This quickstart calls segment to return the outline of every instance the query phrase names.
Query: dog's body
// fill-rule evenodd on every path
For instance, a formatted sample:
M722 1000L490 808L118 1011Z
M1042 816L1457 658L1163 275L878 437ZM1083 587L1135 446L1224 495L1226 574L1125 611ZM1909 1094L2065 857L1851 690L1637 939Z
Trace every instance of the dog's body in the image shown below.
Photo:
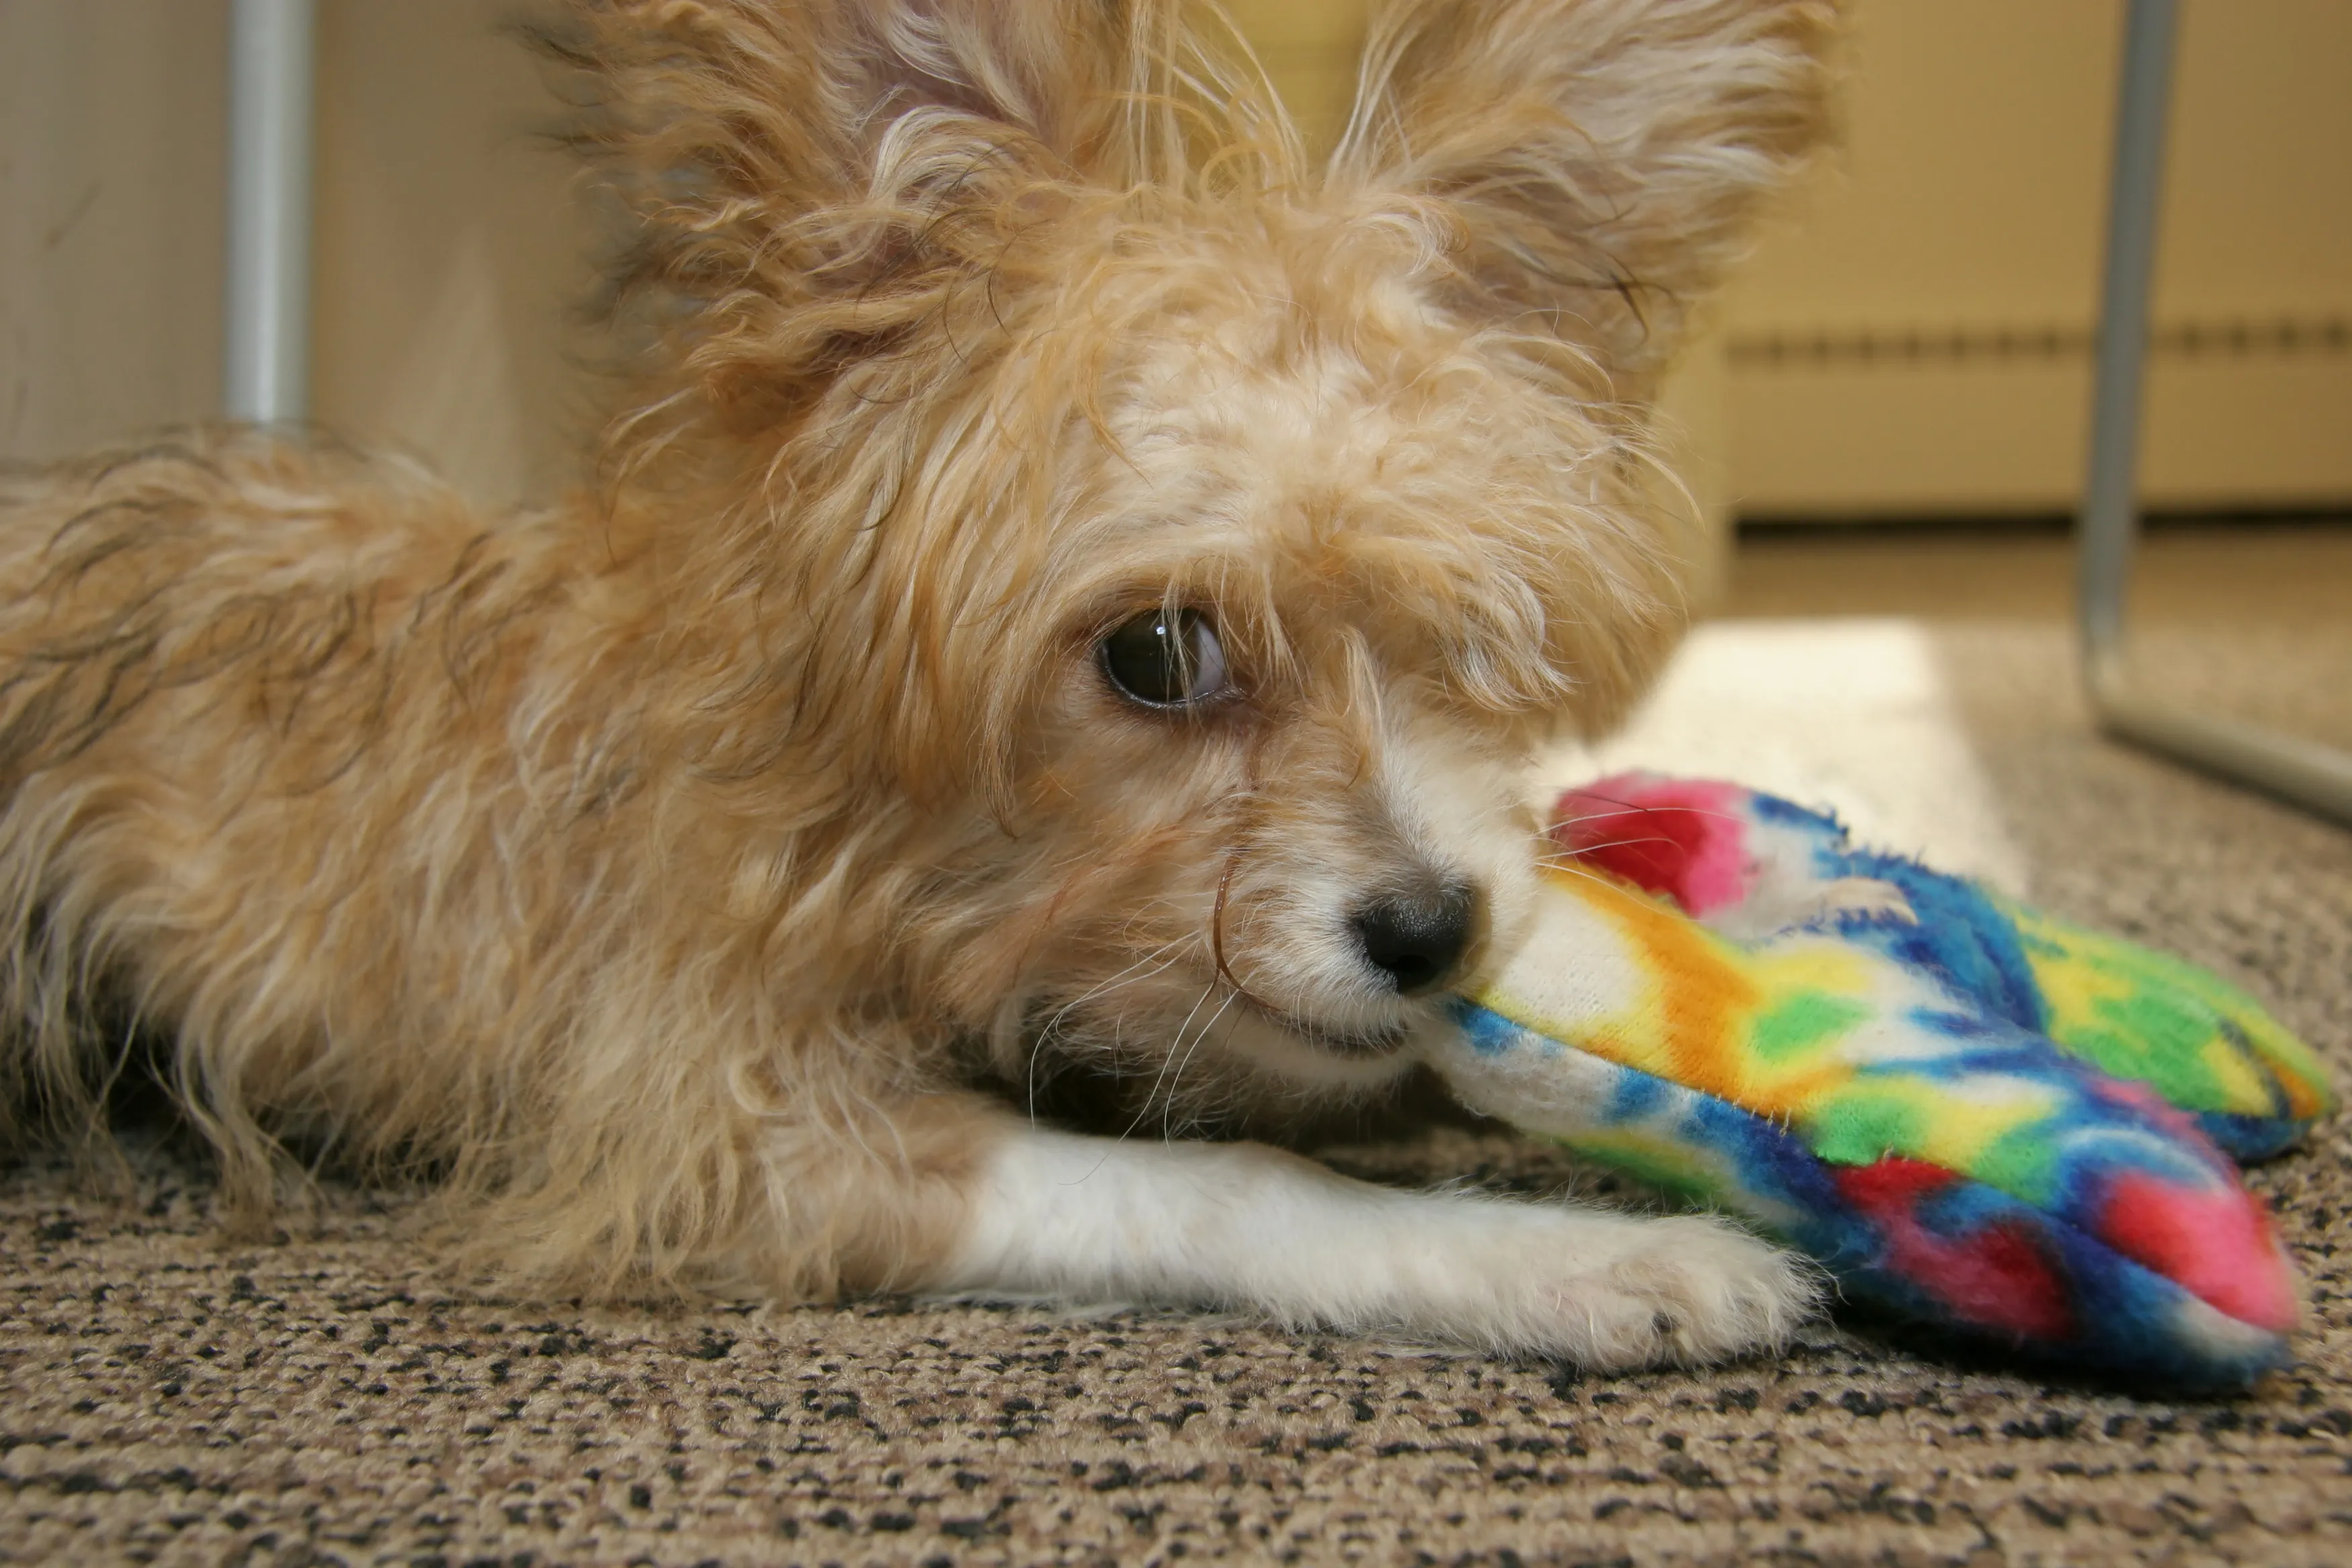
M176 1083L247 1209L278 1183L278 1142L431 1168L458 1239L521 1281L610 1290L668 1281L801 1298L867 1288L1195 1300L1620 1364L1769 1341L1805 1308L1800 1271L1727 1226L1368 1188L1261 1145L1168 1140L1206 1112L1281 1115L1393 1082L1451 984L1512 940L1537 857L1519 767L1558 721L1606 722L1669 642L1675 608L1643 454L1645 404L1683 304L1714 276L1753 199L1805 153L1821 107L1819 0L1461 0L1378 28L1356 120L1327 174L1309 180L1276 108L1159 7L1051 0L608 0L552 41L596 86L581 132L636 184L646 238L629 272L657 342L595 498L490 520L405 468L245 437L198 439L8 479L0 494L0 904L21 1097L68 1114L121 1060L126 1020L166 1033ZM1125 1076L1135 1114L1104 1137L1046 1129L1022 1112L1037 1079L1071 1062Z

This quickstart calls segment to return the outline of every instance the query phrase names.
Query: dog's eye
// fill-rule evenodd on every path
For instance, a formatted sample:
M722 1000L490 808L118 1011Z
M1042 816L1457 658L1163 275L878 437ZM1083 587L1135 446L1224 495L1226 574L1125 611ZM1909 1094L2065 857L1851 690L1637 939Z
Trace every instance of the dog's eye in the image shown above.
M1204 702L1229 690L1230 679L1223 647L1210 621L1199 612L1189 608L1171 613L1158 609L1135 616L1108 635L1098 647L1102 668L1112 684L1133 700L1158 708L1183 707Z

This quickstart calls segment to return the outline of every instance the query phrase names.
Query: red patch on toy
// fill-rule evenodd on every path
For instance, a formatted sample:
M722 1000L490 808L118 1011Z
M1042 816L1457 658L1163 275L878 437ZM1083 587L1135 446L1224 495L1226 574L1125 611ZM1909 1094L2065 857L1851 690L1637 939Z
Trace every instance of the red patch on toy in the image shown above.
M2279 1248L2267 1215L2250 1195L2233 1188L2203 1193L2189 1191L2131 1171L2112 1178L2098 1224L2100 1235L2117 1251L2173 1279L2200 1299L2229 1315L2264 1330L2284 1333L2294 1328L2299 1316L2292 1270Z
M1641 780L1621 778L1600 781L1593 788L1565 791L1555 805L1552 837L1580 860L1644 889L1669 897L1685 912L1697 917L1746 898L1753 869L1744 847L1744 827L1737 810L1745 794L1735 786L1693 780Z
M1886 1242L1888 1268L1922 1289L1931 1290L1958 1318L2027 1340L2063 1340L2074 1329L2065 1285L2028 1234L1998 1222L1959 1237L1945 1237L1927 1229L1917 1217L1918 1205L1960 1180L1953 1172L1922 1162L1890 1155L1867 1165L1832 1169L1832 1176L1844 1198L1878 1225Z

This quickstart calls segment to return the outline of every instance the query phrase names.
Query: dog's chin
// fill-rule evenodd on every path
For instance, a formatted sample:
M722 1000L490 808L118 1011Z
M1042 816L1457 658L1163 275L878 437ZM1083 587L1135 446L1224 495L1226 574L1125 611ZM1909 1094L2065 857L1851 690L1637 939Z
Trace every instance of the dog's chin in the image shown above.
M1244 996L1241 1002L1258 1017L1302 1039L1320 1050L1345 1058L1370 1059L1391 1055L1402 1047L1412 1033L1410 1026L1402 1019L1369 1026L1349 1026L1325 1022L1276 1009Z
M1273 1077L1301 1085L1342 1089L1372 1088L1388 1082L1410 1069L1421 1054L1414 1047L1443 1023L1433 1012L1373 1024L1318 1019L1285 1012L1244 996L1234 1010L1234 1026L1226 1042L1228 1050Z

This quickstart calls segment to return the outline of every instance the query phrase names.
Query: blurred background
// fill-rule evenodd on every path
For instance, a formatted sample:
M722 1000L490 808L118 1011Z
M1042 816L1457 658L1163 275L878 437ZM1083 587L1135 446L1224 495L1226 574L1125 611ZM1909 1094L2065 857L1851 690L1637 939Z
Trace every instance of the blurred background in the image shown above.
M2080 489L2123 0L1857 0L1843 151L1784 205L1679 368L1669 400L1686 469L1708 518L1699 607L1739 620L1875 616L1948 625L2004 619L2057 627L2068 612L2067 522ZM2134 594L2136 641L2167 690L2316 735L2352 740L2352 5L2344 0L2185 0L2175 81L2141 471L2153 526ZM566 484L599 401L575 317L590 226L562 159L536 140L550 108L536 66L499 27L517 0L319 0L311 411L341 434L410 449L485 501L523 500ZM226 0L0 0L0 457L49 457L218 409ZM1230 6L1311 136L1328 137L1347 106L1364 0L1241 0Z
M1677 399L1712 497L1750 521L2058 515L2072 507L2081 469L2121 0L1859 0L1844 152L1783 213L1685 363ZM498 28L516 0L322 0L320 9L314 389L318 417L353 435L412 446L476 491L506 498L553 480L593 394L569 361L584 235L562 159L531 141L548 110L535 66ZM2162 234L2144 481L2150 505L2168 510L2315 510L2352 503L2352 6L2342 0L2189 0L2184 8ZM219 335L226 0L0 0L0 453L41 457L212 411ZM1232 8L1310 132L1328 135L1347 106L1365 0L1244 0Z

